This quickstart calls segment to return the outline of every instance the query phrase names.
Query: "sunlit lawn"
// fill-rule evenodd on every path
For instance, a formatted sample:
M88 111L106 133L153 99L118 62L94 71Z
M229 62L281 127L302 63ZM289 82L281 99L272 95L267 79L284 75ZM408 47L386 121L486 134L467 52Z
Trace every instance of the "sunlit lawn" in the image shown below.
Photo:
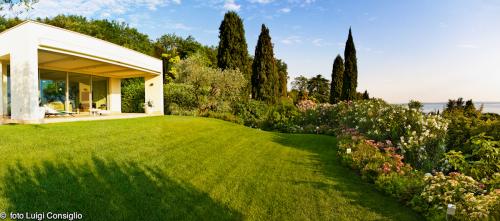
M376 191L374 187L363 182L356 174L340 165L335 155L336 141L334 137L315 135L294 135L266 132L214 119L169 116L123 120L69 123L46 125L0 125L0 211L15 212L51 211L56 212L81 212L86 220L334 220L421 220L422 218L394 200Z

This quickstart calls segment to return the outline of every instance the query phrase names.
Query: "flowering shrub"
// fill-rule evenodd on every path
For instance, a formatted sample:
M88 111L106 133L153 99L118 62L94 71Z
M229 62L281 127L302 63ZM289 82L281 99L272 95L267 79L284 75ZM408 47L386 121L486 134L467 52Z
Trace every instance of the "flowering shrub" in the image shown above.
M310 110L315 109L317 105L314 101L310 100L302 100L298 102L297 105L296 105L299 110L299 111L304 112Z
M456 207L456 218L467 220L476 220L488 218L491 212L493 212L496 205L500 199L500 192L496 190L488 193L484 185L476 181L471 177L458 173L453 172L447 176L439 172L435 176L429 175L424 177L425 186L421 194L413 199L414 208L422 212L431 217L438 218L445 216L446 212L446 208L448 204L454 204Z
M363 136L351 129L343 130L344 134L339 142L339 148L338 153L344 163L348 165L348 166L361 172L362 177L373 182L381 175L393 174L403 175L410 172L412 168L407 164L403 163L403 156L395 153L395 149L390 141L382 142L376 142L372 140L366 140Z
M310 128L323 128L319 132L330 132L335 131L340 134L340 128L352 128L364 134L366 137L378 142L385 142L388 140L398 148L395 151L405 155L406 162L416 167L428 170L437 166L445 151L445 142L447 126L447 122L443 117L432 115L427 115L416 109L411 109L401 105L392 105L388 104L382 100L363 100L351 102L343 102L333 105L326 105L322 104L315 106L302 103L298 104L301 115L295 119L295 124ZM318 132L318 130L312 131L303 130L304 133Z

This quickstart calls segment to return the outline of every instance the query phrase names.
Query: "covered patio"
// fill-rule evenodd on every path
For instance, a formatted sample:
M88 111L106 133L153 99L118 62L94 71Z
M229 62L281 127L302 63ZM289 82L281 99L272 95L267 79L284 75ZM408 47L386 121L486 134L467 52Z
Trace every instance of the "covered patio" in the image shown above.
M121 79L143 77L145 81L145 107L147 115L163 115L163 86L162 61L146 55L108 42L67 30L31 21L27 21L0 34L0 60L1 64L0 87L0 114L4 118L3 122L22 123L39 123L63 121L63 118L68 121L114 118L121 115ZM57 115L57 118L47 118L47 112ZM126 114L122 117L131 116L146 116L146 115Z

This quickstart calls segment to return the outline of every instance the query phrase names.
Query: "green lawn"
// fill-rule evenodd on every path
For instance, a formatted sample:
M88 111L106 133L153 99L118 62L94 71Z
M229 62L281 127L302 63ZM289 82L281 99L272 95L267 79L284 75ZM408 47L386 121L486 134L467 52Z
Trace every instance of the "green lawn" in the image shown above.
M54 124L50 125L0 125L0 211L17 212L35 211L82 212L86 220L332 220L423 220L420 216L366 184L353 172L341 166L335 154L336 142L335 137L316 135L294 135L266 132L214 119L169 116L135 119Z

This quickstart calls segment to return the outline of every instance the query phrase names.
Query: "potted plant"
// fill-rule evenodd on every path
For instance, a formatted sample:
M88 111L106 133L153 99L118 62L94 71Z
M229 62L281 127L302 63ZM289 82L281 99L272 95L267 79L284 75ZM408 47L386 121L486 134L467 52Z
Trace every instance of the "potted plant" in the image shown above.
M153 102L152 100L148 100L145 104L144 107L146 115L147 114L151 114L153 111Z

